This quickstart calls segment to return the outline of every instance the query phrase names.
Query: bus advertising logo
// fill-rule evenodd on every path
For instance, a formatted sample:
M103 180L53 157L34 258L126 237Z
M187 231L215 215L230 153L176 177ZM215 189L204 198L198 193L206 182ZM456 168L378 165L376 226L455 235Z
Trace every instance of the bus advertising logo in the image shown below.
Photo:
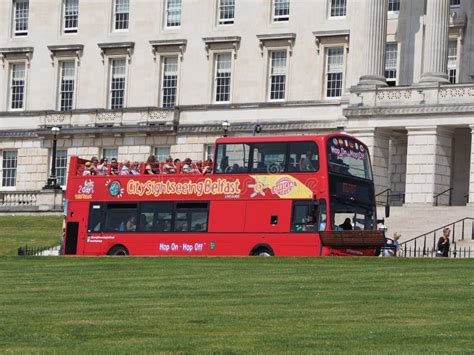
M121 198L123 195L124 190L121 186L119 181L114 181L108 180L106 183L106 187L108 188L109 194L113 197Z
M216 247L215 242L216 241L211 241L210 244L210 250L215 250L215 245Z
M80 185L78 189L78 193L75 195L75 199L92 199L92 195L94 192L94 183L90 178L89 180L85 180L83 185Z
M284 196L290 194L293 189L293 188L297 187L297 184L292 180L288 177L283 177L278 180L277 180L275 184L271 189L272 193L280 196Z

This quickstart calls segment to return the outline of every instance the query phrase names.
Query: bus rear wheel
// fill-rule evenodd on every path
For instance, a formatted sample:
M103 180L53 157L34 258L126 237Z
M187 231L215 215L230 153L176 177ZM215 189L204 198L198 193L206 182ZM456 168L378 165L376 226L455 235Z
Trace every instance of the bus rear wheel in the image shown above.
M264 247L262 247L253 251L251 255L254 256L269 257L274 256L273 252L269 249Z
M129 255L129 253L127 249L124 246L118 245L110 249L107 255L112 256L125 256Z

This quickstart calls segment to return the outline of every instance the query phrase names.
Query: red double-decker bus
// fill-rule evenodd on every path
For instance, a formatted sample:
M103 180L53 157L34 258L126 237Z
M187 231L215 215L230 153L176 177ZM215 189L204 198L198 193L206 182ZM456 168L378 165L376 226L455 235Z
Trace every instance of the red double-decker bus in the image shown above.
M383 234L376 230L376 209L371 166L367 147L355 138L340 134L304 136L219 138L216 142L214 165L211 174L159 173L154 175L144 174L144 168L139 175L82 175L86 160L71 157L66 193L67 207L64 255L248 255L293 256L372 255L384 244Z

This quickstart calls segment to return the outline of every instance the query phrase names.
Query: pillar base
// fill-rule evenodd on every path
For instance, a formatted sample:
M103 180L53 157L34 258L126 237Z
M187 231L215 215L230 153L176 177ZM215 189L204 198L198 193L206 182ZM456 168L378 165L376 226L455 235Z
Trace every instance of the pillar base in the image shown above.
M446 73L423 73L420 80L419 84L423 85L426 84L430 85L431 84L450 84L450 82Z
M385 87L389 85L386 82L386 78L384 77L372 75L365 75L361 76L357 85L359 87L376 87L381 86Z

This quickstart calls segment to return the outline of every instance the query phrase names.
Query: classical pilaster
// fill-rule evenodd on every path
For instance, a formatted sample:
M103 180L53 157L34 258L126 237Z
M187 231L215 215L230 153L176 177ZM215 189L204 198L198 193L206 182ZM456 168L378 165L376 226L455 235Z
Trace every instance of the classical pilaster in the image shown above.
M405 200L405 205L433 205L435 202L434 196L450 188L451 184L451 169L452 143L453 131L434 126L429 127L407 127L408 134L406 175ZM449 205L449 192L438 197L438 205Z
M366 23L361 25L365 26L365 40L366 42L364 54L364 71L362 76L360 77L358 85L361 86L387 86L384 74L385 62L385 50L387 31L387 0L366 0Z
M447 72L448 43L449 39L448 33L449 29L449 18L450 0L428 0L427 6L423 63L423 72L421 78L421 83L449 83Z

